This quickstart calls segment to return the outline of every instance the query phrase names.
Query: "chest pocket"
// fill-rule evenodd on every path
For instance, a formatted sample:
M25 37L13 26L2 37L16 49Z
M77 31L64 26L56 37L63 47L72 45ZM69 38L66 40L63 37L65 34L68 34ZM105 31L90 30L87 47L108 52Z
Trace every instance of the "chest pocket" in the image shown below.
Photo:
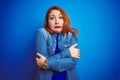
M70 47L70 44L68 40L63 41L61 44L61 48L60 46L61 50L63 50Z
M47 48L48 56L50 56L54 54L55 50L55 43L52 39L48 39L47 42Z

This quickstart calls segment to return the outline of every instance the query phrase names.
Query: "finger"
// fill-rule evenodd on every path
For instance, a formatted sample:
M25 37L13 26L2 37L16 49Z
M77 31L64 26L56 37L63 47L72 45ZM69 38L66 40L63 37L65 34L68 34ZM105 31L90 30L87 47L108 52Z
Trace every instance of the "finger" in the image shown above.
M81 58L79 56L75 56L75 58Z
M76 58L79 58L80 56L80 54L76 53L74 53L74 57Z
M77 50L74 50L74 53L72 54L79 54L81 53Z
M75 49L76 52L80 52L80 50L79 49Z
M36 57L36 62L40 59Z
M36 53L37 57L39 58L43 57L40 53Z
M46 69L46 64L42 65L42 68L45 69Z
M36 55L39 56L43 56L41 54L37 52Z
M74 47L75 47L79 44L77 43L76 43L71 46Z
M76 48L74 48L72 49L76 52L80 52L80 50Z
M39 53L39 56L43 58L45 58L45 56L43 56L43 55Z
M40 53L37 52L36 55L40 57L41 56Z
M80 49L76 49L79 51L80 53Z
M80 55L80 51L79 51L76 53Z
M78 58L80 57L74 54L71 56L74 58Z
M76 58L80 58L80 55L76 55Z
M44 66L46 66L46 63L40 63Z
M75 57L80 57L80 55L78 54L74 54L77 56Z

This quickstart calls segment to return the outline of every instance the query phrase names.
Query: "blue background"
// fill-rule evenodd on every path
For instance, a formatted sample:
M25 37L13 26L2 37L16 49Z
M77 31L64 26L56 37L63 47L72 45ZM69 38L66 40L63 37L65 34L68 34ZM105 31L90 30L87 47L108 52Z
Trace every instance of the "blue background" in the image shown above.
M120 27L120 1L118 0L67 0L65 1L51 0L5 0L0 2L0 56L0 80L35 80L36 75L37 71L37 67L35 61L35 45L36 31L41 27L43 27L43 25L45 14L48 8L55 5L62 7L68 14L71 20L71 26L74 27L78 28L79 32L79 44L81 52L81 57L77 65L77 70L80 77L80 80L120 80Z

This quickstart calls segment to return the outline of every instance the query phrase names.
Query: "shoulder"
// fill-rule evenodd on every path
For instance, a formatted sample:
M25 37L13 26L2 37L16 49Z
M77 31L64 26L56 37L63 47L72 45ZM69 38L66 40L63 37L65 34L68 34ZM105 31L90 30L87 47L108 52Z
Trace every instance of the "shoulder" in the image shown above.
M78 33L77 29L72 29L72 31L68 32L68 37L66 38L70 39L74 39L77 40L78 38Z
M47 32L45 28L40 28L36 31L42 33L47 33Z
M45 28L41 28L37 30L37 32L43 34L44 35L48 35L49 33Z
M47 39L50 34L45 28L41 28L37 30L37 34L43 36L44 36L45 39Z
M77 40L78 38L78 29L74 28L73 27L71 32L73 37L74 36Z
M68 32L68 37L72 37L74 35L70 32Z

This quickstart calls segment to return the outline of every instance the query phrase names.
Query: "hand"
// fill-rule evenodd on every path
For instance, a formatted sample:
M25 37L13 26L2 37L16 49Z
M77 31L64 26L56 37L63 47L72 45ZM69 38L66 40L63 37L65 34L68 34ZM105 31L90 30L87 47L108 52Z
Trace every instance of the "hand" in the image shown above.
M75 43L77 44L73 44L69 49L72 57L75 58L80 58L80 50L76 48L75 47L79 44Z
M37 54L36 61L38 66L43 68L44 70L46 67L46 58L42 55L39 53L35 53Z

